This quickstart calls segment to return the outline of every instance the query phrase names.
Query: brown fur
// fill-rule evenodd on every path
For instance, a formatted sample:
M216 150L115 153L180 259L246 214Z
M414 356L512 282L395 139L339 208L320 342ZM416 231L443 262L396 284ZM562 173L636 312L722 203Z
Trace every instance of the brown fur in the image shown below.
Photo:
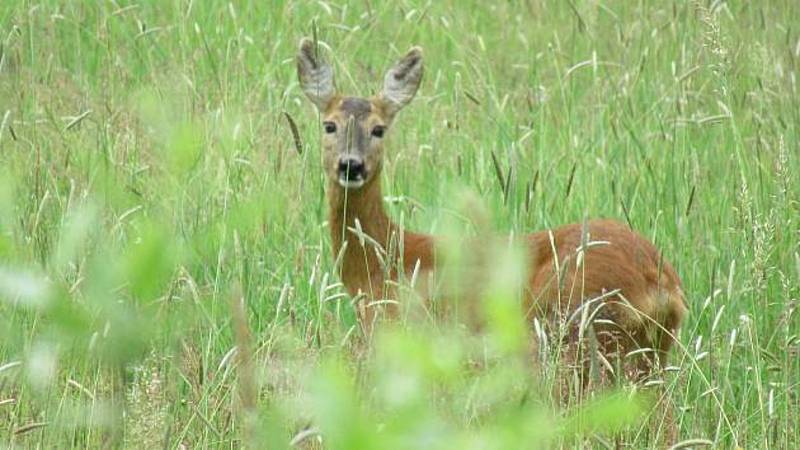
M357 190L346 190L334 182L329 183L328 189L329 213L329 221L334 255L338 255L345 245L341 266L341 278L348 292L354 296L364 296L358 307L359 317L363 326L368 330L372 327L377 309L368 305L372 301L378 301L394 297L393 293L386 291L387 278L396 280L400 273L412 274L418 262L420 266L417 270L426 271L432 270L435 264L434 257L434 240L431 236L402 230L390 220L384 211L379 176L374 176L366 185ZM395 247L404 249L402 255L396 252L394 259L384 266L378 258L378 252L389 251L393 246L391 240L395 239ZM372 238L363 242L356 230L360 227L363 234ZM398 308L389 306L387 310L391 316L397 316ZM380 249L376 249L376 243Z
M564 323L586 301L619 289L617 294L604 298L592 311L603 305L595 316L616 323L619 329L607 325L595 326L599 341L608 354L626 353L642 347L655 349L663 363L686 310L679 277L669 263L664 261L651 243L624 225L610 220L588 221L587 229L590 242L605 241L609 244L589 245L579 267L577 263L577 251L584 239L582 224L571 224L549 231L542 231L526 236L530 263L527 293L525 301L526 317L530 322L537 317ZM433 236L402 230L387 217L383 207L379 178L373 178L368 185L356 191L346 190L332 183L328 186L329 218L334 254L337 255L346 242L341 268L342 280L350 295L365 295L365 302L359 310L363 323L371 324L375 315L367 306L370 300L383 300L391 295L385 289L387 278L396 281L399 268L405 275L412 274L419 260L419 271L435 270L436 240ZM378 257L373 243L368 240L362 245L358 235L356 221L365 235L370 237L385 250L390 248L390 239L402 239L403 254L388 264L391 268L388 273ZM395 317L398 308L389 308L389 314Z

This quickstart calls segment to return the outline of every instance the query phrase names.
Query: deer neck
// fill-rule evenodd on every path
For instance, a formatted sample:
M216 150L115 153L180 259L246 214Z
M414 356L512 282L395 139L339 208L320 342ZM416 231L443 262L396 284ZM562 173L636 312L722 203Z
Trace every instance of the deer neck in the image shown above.
M367 184L359 189L346 190L337 183L333 182L329 184L328 193L330 212L329 223L332 239L334 256L338 256L345 245L341 269L342 280L350 292L374 290L384 269L376 256L376 251L370 239L386 250L395 227L384 210L380 181L380 175L376 173ZM369 239L362 240L355 231L360 229Z

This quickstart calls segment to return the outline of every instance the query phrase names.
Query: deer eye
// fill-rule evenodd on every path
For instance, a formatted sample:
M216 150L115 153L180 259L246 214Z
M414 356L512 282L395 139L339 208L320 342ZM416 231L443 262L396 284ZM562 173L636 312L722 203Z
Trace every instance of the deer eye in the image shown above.
M378 125L380 126L376 126L372 129L371 134L372 136L378 138L382 138L385 132L385 128L386 127Z
M337 128L335 123L331 122L324 122L323 125L325 132L329 134L335 133Z

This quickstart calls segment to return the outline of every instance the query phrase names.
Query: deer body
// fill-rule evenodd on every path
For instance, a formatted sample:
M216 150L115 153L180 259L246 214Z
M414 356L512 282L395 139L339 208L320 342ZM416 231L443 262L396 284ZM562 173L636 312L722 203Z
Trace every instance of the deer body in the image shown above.
M383 161L383 137L398 111L415 97L422 75L422 56L420 48L412 48L386 75L382 92L371 98L343 97L335 91L332 69L318 57L313 42L303 39L298 56L298 74L303 90L320 112L323 122L323 164L329 180L327 192L330 212L329 219L334 255L342 254L341 278L350 295L363 297L358 308L359 320L368 330L376 315L369 302L395 297L391 287L401 273L434 272L436 268L436 237L402 230L390 220L383 207L380 178ZM525 236L522 241L529 255L529 274L524 305L527 319L545 318L569 322L582 307L591 306L593 326L601 351L605 354L623 355L637 349L653 349L660 358L665 358L686 310L680 279L670 264L662 259L653 244L623 224L609 220L594 220L585 224L574 224ZM379 257L374 247L389 250L394 243L399 250ZM389 316L397 314L397 307L388 307ZM575 328L573 342L584 331Z

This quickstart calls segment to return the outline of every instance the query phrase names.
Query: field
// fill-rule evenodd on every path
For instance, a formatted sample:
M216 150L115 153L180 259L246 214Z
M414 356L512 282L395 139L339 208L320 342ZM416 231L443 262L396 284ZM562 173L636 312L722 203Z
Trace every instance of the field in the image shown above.
M388 448L464 449L661 447L668 432L664 411L671 410L682 446L697 448L800 448L800 95L800 10L794 1L416 1L97 1L4 0L0 5L0 445L10 448ZM690 309L668 368L655 387L621 385L561 408L551 396L558 359L542 354L543 370L535 375L515 356L533 331L515 328L516 300L498 281L489 332L476 337L457 324L436 321L394 323L367 346L335 267L328 228L318 115L298 86L295 64L298 40L315 35L344 92L367 96L380 89L384 71L413 44L424 47L426 71L420 93L389 130L383 188L389 214L408 229L437 234L474 235L482 228L515 235L599 216L624 221L652 240L681 275ZM513 279L523 269L505 257L495 263L495 280ZM666 393L667 402L653 403L650 391Z

